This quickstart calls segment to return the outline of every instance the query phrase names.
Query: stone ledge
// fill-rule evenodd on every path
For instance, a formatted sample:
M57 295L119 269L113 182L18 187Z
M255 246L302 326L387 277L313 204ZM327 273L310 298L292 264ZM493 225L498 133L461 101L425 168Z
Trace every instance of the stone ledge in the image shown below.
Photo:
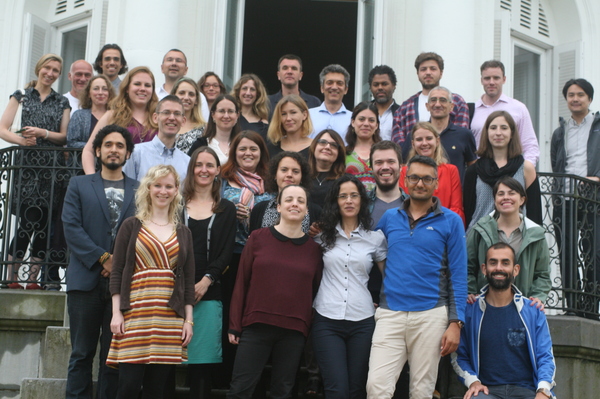
M66 293L62 292L2 290L0 292L0 322L0 330L34 331L45 332L46 326L62 326L64 321L64 312L66 300Z
M549 316L547 317L553 344L553 348L555 356L580 358L593 361L600 362L600 322L579 317L571 316Z
M20 399L38 399L42 398L47 399L61 399L65 397L66 387L66 379L55 379L33 378L24 378L21 385Z

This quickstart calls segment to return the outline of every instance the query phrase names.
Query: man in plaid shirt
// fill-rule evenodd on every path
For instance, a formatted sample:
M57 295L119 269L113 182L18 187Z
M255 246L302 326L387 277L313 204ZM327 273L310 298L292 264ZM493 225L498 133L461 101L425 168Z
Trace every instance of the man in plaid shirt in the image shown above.
M426 108L426 103L430 90L438 86L443 74L444 66L443 58L439 55L433 52L423 52L416 58L415 65L417 72L418 78L422 86L422 91L417 93L409 98L398 108L394 114L393 128L392 133L392 141L400 144L403 150L403 155L409 152L411 145L410 133L414 125L419 121L430 121L430 116L429 112ZM450 123L460 127L469 128L469 110L465 101L460 95L453 93L452 96L454 107L450 114Z

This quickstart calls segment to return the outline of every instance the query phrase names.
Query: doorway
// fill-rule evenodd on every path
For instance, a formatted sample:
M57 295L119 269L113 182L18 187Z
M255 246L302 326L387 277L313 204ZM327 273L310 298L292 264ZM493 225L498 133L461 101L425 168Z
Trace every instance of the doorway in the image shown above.
M323 67L329 64L340 64L350 73L351 77L348 93L344 96L344 105L351 110L354 104L357 37L357 19L358 1L290 0L245 0L242 60L242 73L256 73L263 81L269 94L279 91L281 87L276 75L278 61L281 56L289 53L297 55L302 58L304 75L299 87L304 91L323 99L320 89L319 74Z

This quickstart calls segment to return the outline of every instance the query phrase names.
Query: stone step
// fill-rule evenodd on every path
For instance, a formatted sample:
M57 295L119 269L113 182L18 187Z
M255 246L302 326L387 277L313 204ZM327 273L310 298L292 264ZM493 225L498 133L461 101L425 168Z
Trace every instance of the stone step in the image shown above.
M65 397L66 387L66 379L54 378L24 378L21 385L20 399L38 399L42 398L47 399L62 399Z

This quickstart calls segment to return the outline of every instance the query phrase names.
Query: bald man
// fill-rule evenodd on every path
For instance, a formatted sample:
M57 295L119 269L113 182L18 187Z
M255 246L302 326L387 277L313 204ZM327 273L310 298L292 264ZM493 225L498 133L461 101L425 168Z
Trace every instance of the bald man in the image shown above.
M71 108L71 115L77 110L79 109L79 95L83 92L93 73L92 65L84 60L77 60L71 64L70 70L68 74L68 80L71 81L71 90L63 95L69 100Z

